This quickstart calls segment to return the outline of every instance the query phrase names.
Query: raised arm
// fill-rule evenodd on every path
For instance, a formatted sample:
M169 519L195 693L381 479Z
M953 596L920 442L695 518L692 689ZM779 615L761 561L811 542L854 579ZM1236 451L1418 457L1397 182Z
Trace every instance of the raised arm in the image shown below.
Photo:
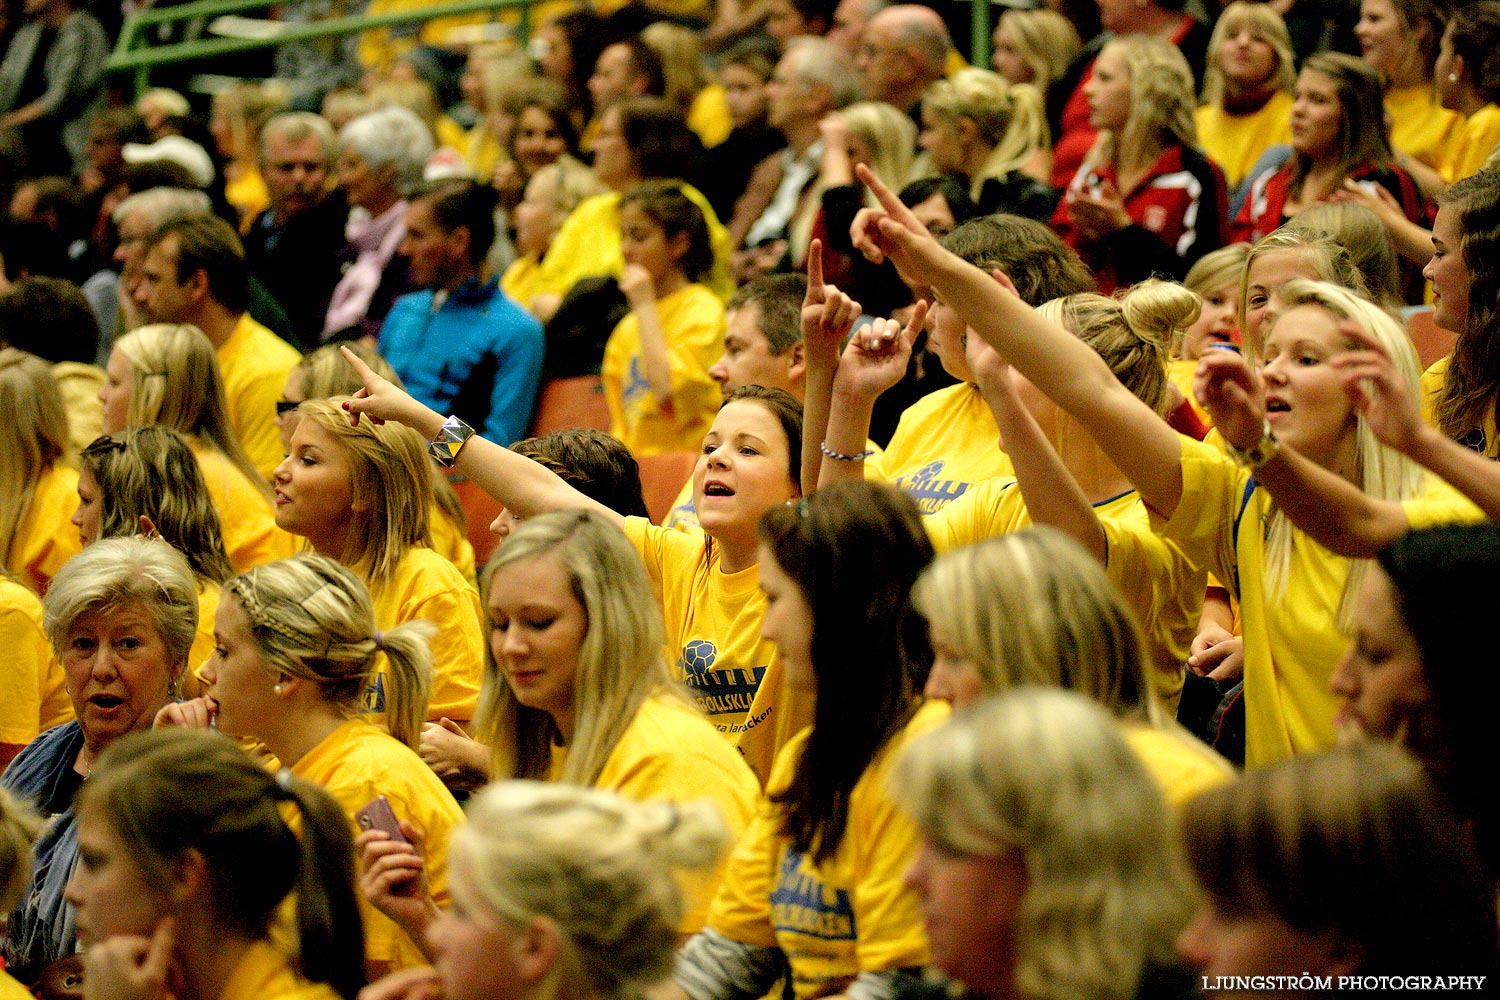
M821 445L826 435L834 381L837 371L842 340L849 326L839 328L825 322L825 308L832 286L825 286L822 269L822 245L820 239L810 241L807 258L807 287L801 313L801 326L805 363L802 450L800 482L805 493L812 493L818 485L822 459ZM859 317L857 310L849 324Z
M898 383L906 372L915 339L926 318L926 302L919 302L905 329L894 319L878 319L854 332L840 359L832 391L832 406L824 441L829 451L840 456L836 458L825 452L818 486L822 488L839 482L862 479L864 475L864 459L874 404L880 395Z
M1028 511L1035 523L1051 525L1073 537L1102 563L1106 558L1107 548L1104 530L1094 509L1053 446L1018 396L1011 379L1010 368L988 343L978 338L970 338L966 344L966 360L980 390L994 417L1014 469L1015 477Z
M1078 338L1038 315L1034 309L982 271L942 248L901 202L862 165L858 174L880 201L882 210L863 210L856 219L852 235L854 244L874 263L890 258L907 281L929 286L1014 367L1088 429L1112 461L1133 482L1146 504L1163 517L1171 517L1181 497L1180 441L1175 431L1117 380L1100 357Z
M1409 530L1409 521L1400 502L1372 498L1344 478L1320 466L1283 443L1271 458L1256 468L1254 474L1296 526L1330 551L1349 557L1368 558ZM1200 361L1194 391L1228 444L1243 450L1253 448L1261 439L1265 429L1264 389L1260 377L1240 355L1226 351L1212 351Z
M517 517L525 518L555 510L583 508L592 510L621 525L624 517L571 487L557 475L536 462L475 434L462 446L453 465ZM430 441L442 428L446 419L374 372L346 347L341 352L365 384L344 406L356 425L361 418L382 422L390 420L412 428Z
M1339 356L1332 361L1345 377L1345 388L1379 441L1429 469L1475 503L1493 520L1500 520L1500 464L1464 447L1422 422L1414 399L1386 353L1375 340L1355 330L1355 337L1365 348Z

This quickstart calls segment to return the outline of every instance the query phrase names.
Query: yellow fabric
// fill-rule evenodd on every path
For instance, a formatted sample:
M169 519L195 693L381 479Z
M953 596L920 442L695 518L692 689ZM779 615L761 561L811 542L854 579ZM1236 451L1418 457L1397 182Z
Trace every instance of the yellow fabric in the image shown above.
M726 101L724 88L720 84L711 83L695 96L687 116L687 123L690 129L698 135L705 148L717 146L727 138L733 127Z
M1289 144L1291 140L1290 119L1293 97L1288 92L1277 92L1260 110L1243 115L1233 115L1215 105L1203 105L1196 110L1195 116L1201 149L1224 171L1228 185L1232 188L1244 180L1260 156L1272 145Z
M268 942L257 942L251 945L234 969L219 995L219 1000L338 1000L338 995L330 985L306 981L296 972L287 958Z
M225 199L239 213L241 234L247 232L253 220L270 206L270 197L257 163L253 162L234 162L226 167Z
M215 618L222 594L220 589L217 585L199 580L198 585L198 600L199 616L193 642L189 651L187 666L187 673L195 676L197 671L212 655L217 645L214 638L214 626Z
M1421 408L1423 421L1433 427L1438 428L1436 406L1442 392L1446 372L1451 362L1451 354L1435 361L1421 377L1420 384L1422 397ZM1493 413L1486 421L1483 429L1485 437L1485 456L1491 458L1500 458L1500 428Z
M759 634L767 603L759 584L758 566L730 574L721 571L718 551L700 531L696 535L654 526L644 517L627 517L624 531L642 558L663 608L666 625L666 650L675 678L683 682L703 713L721 734L737 747L763 786L769 778L777 752L799 731L812 721L812 706L787 690L782 662L774 645Z
M1107 539L1106 571L1134 611L1146 638L1152 663L1151 682L1169 715L1175 715L1183 684L1183 670L1201 613L1206 574L1191 562L1178 546L1153 532L1147 511L1136 492L1131 491L1094 505ZM1007 477L984 481L923 522L937 551L946 551L1031 526L1033 521L1015 480Z
M618 207L621 195L617 192L607 192L584 200L569 215L556 235L540 265L540 274L534 294L564 294L581 278L595 276L621 276L624 265L620 247ZM713 274L705 282L721 299L727 300L735 286L728 266L733 249L727 232L702 194L684 182L680 189L703 213L708 226L714 258Z
M1167 362L1166 371L1169 379L1182 395L1206 427L1213 428L1212 419L1196 398L1193 391L1193 384L1199 361L1188 359L1180 359L1174 358Z
M645 6L651 10L679 16L696 17L709 17L712 11L708 0L651 0ZM625 6L630 0L594 0L591 6L595 12L602 16L608 16Z
M22 984L0 969L0 1000L34 1000L33 994Z
M538 293L542 277L540 263L535 257L523 256L514 260L501 277L500 284L502 291L529 312L531 301Z
M442 508L434 504L430 516L430 530L434 550L449 560L469 584L477 585L475 552L464 531Z
M1145 724L1126 723L1122 727L1126 740L1156 782L1168 804L1174 810L1179 810L1204 791L1234 781L1234 768L1218 754L1185 732L1157 729Z
M1390 127L1390 143L1397 152L1403 152L1440 171L1452 147L1461 139L1464 122L1463 115L1442 108L1435 98L1431 85L1425 84L1413 87L1390 89L1385 96L1385 106Z
M46 727L42 726L42 697L44 688L54 675L62 673L42 628L42 609L39 599L22 585L0 575L0 650L4 650L4 659L0 663L0 744L24 745L30 742Z
M403 56L419 44L443 46L447 34L454 28L485 23L489 18L483 13L436 18L417 23L369 29L360 35L356 55L363 66L380 71L388 70ZM363 12L372 15L413 11L434 5L438 0L372 0Z
M426 620L438 628L430 643L433 655L433 685L427 718L435 721L445 716L458 722L473 719L483 670L484 638L480 600L476 589L446 557L431 549L416 546L405 555L390 578L383 582L366 581L370 588L378 628L385 630L409 621ZM383 720L385 709L385 668L365 695L366 718Z
M253 567L292 556L299 549L296 537L276 526L271 500L257 485L249 481L243 472L211 444L193 440L190 444L218 514L226 552L236 573L241 573Z
M699 450L723 399L717 384L707 372L723 352L725 314L722 301L703 284L691 284L655 302L668 353L671 390L671 401L660 401L651 390L645 373L638 316L632 311L619 322L606 343L601 372L605 398L611 417L611 431L635 456Z
M1268 595L1265 578L1264 529L1272 504L1268 492L1256 488L1240 513L1249 472L1211 446L1184 439L1182 445L1183 494L1171 519L1159 528L1196 562L1207 567L1238 599L1243 632L1246 721L1246 767L1257 767L1291 755L1327 748L1334 743L1333 717L1339 700L1330 690L1331 675L1350 641L1335 625L1350 563L1332 554L1300 532L1295 532L1289 575L1284 594ZM1422 496L1402 503L1413 529L1449 522L1482 520L1480 510L1440 481L1430 477Z
M59 362L51 365L51 373L61 395L69 426L67 452L68 464L76 466L79 453L102 433L102 403L97 395L107 380L106 372L96 365L73 362Z
M446 117L438 123L441 137L444 122L459 130L457 138L462 144L457 146L474 177L487 184L493 176L497 166L508 159L508 154L492 132L481 123L465 134L453 119Z
M473 169L473 164L468 160L469 134L456 121L446 114L441 114L434 125L434 134L439 147L447 147L459 153L466 163ZM489 174L475 174L483 181L488 182Z
M216 353L223 381L231 423L253 464L268 482L284 456L274 404L280 399L289 372L302 360L298 351L244 313L230 336Z
M1500 108L1493 104L1487 104L1463 121L1446 153L1440 172L1445 180L1452 183L1476 173L1483 168L1490 155L1500 144Z
M4 564L28 587L38 594L44 593L51 579L68 559L82 549L79 530L70 521L78 504L76 471L58 462L44 470L38 480L25 514L16 527Z
M360 833L353 815L378 796L385 794L396 816L416 826L423 839L422 853L427 880L434 900L441 907L446 907L449 895L446 883L446 866L450 834L463 820L462 812L451 794L415 752L362 718L345 722L290 768L294 774L323 786L349 815L352 832ZM391 963L393 969L429 964L417 947L393 921L378 912L361 893L360 906L364 922L367 961Z
M847 829L833 857L822 864L793 850L782 828L782 808L764 797L749 829L737 844L709 916L708 926L733 940L759 947L779 947L790 963L793 991L800 1000L841 992L840 988L862 971L879 972L926 965L928 954L917 898L903 880L919 847L916 827L906 812L891 798L889 783L893 768L910 742L944 722L949 712L943 703L929 703L877 754L849 795ZM785 789L792 779L810 730L804 730L778 754L770 789Z
M742 758L691 705L675 697L656 696L643 703L606 762L594 786L640 801L694 802L707 799L718 809L733 837L738 838L750 824L761 788ZM680 875L686 906L678 931L686 935L701 930L727 861L708 871ZM554 747L549 781L560 781L567 754L566 748Z
M883 454L866 460L866 478L886 480L911 494L924 514L934 514L978 482L1014 474L1011 462L1001 448L994 418L977 387L970 383L960 383L929 394L907 408Z

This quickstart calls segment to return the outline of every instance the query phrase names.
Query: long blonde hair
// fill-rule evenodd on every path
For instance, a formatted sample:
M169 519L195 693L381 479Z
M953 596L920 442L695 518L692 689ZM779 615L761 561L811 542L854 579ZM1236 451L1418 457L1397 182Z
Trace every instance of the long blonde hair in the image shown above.
M198 327L188 324L151 324L133 330L114 341L113 349L131 363L131 396L126 418L127 428L157 425L173 429L193 440L210 444L228 459L268 500L271 495L268 485L251 460L232 425L216 352L211 341Z
M1414 346L1403 327L1386 312L1355 293L1331 283L1296 279L1285 284L1280 293L1285 310L1304 305L1319 306L1341 321L1353 321L1366 333L1375 338L1392 360L1413 399L1419 397L1421 370ZM1353 413L1357 423L1355 462L1356 485L1367 495L1380 500L1401 501L1416 497L1425 481L1422 468L1406 456L1381 444L1361 414ZM1290 576L1296 530L1283 510L1272 507L1264 559L1267 598L1274 602L1284 597ZM1347 633L1352 627L1355 600L1370 565L1370 560L1352 560L1336 617L1336 626Z
M1283 18L1269 4L1237 0L1224 8L1216 22L1209 42L1207 63L1203 76L1202 100L1205 105L1222 106L1228 87L1218 54L1225 42L1243 29L1248 29L1255 39L1271 46L1277 61L1265 86L1275 91L1290 92L1295 84L1296 64L1290 36Z
M1033 70L1032 84L1045 95L1052 85L1064 76L1083 46L1076 28L1063 14L1045 7L1032 10L1009 9L999 16L998 29L1009 36L1023 60Z
M47 362L18 348L0 348L0 569L18 573L20 568L11 565L18 529L25 520L39 480L64 456L68 438L67 413Z
M224 584L223 598L235 600L243 610L268 675L285 674L315 683L325 702L349 718L361 712L362 700L379 673L379 653L385 653L385 700L387 724L392 736L415 750L426 716L432 681L432 656L427 642L436 628L426 621L411 621L379 632L368 588L350 569L326 557L307 553L254 568Z
M1106 46L1122 53L1129 75L1130 115L1122 130L1102 132L1086 160L1085 168L1106 162L1142 165L1154 161L1160 149L1177 143L1196 150L1199 146L1195 116L1196 103L1191 69L1181 51L1169 41L1155 36L1138 34L1113 38Z
M977 199L985 179L1004 177L1021 168L1038 149L1051 146L1042 92L1030 84L1009 84L996 72L970 67L932 84L923 96L922 107L952 124L965 117L974 123L980 140L991 149L982 168L971 180L971 196Z
M574 679L576 722L561 780L591 786L643 703L654 695L678 693L663 655L665 627L649 581L638 555L620 531L597 514L586 511L558 511L525 520L511 532L486 569L486 591L499 568L549 555L561 563L573 594L585 610L588 626L580 648ZM545 779L548 774L556 728L549 715L519 703L496 662L492 646L487 646L485 671L476 723L476 735L492 749L492 777Z
M379 425L366 419L353 427L341 405L347 396L304 401L295 411L301 420L311 420L343 445L349 456L351 475L351 495L362 502L348 512L349 534L345 552L339 556L343 565L361 567L371 585L389 580L411 547L431 547L429 512L433 502L431 464L424 439L414 430L390 421Z

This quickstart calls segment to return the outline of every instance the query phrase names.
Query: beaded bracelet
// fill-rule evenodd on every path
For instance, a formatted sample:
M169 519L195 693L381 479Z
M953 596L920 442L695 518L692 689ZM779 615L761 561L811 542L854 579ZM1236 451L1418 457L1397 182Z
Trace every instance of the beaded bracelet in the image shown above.
M862 461L876 454L873 449L867 449L855 454L848 454L831 450L825 442L820 442L820 450L823 455L836 461L849 462Z

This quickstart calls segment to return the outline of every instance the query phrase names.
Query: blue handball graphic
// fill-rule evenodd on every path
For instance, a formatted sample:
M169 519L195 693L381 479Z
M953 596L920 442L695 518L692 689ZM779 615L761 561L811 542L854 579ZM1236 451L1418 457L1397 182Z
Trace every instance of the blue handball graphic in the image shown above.
M717 649L712 641L705 639L696 639L690 641L684 646L679 665L683 672L700 675L705 674L712 669L717 657Z

